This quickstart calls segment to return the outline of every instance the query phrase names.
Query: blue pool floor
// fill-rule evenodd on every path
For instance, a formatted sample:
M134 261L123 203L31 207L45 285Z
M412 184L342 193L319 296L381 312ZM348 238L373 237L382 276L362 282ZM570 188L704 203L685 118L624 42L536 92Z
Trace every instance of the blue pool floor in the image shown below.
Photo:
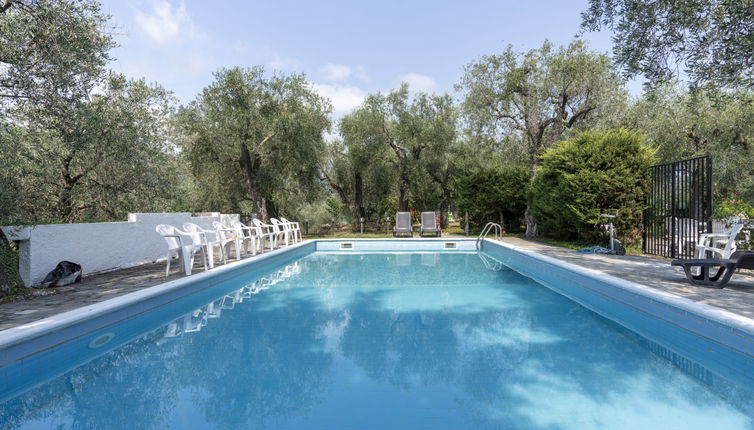
M697 369L694 374L681 370L663 356L662 349L509 269L487 271L476 253L373 254L316 253L270 272L265 280L217 286L218 298L161 327L145 327L141 337L0 405L0 429L72 428L143 429L161 428L382 429L753 429L752 390ZM243 294L247 300L230 300Z

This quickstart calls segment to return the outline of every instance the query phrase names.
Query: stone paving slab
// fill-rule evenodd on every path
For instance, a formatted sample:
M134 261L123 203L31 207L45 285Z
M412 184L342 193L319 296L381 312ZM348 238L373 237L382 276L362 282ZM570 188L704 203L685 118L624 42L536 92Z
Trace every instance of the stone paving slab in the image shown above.
M754 319L754 276L741 272L734 274L729 283L722 289L695 286L688 283L682 268L670 266L670 260L657 257L633 255L618 256L599 254L583 254L573 250L513 237L503 237L501 241L584 267L605 273L695 301L721 308Z
M0 304L0 331L28 323L54 315L103 301L185 276L177 268L177 263L172 269L169 277L165 278L165 262L138 266L84 277L81 283L55 288L51 294L42 296L36 296L10 303ZM202 265L195 265L193 273L198 273L204 270Z
M754 277L737 273L723 290L693 286L686 282L682 269L670 266L669 260L643 256L612 256L596 254L580 254L573 250L506 236L502 241L582 266L587 267L696 301L725 309L744 316L754 319ZM184 276L175 268L167 279L164 274L165 263L154 263L85 277L83 282L69 286L57 288L55 294L34 297L11 303L0 304L0 330L22 325L60 313L103 301L179 278ZM205 269L197 264L194 269L197 274ZM445 237L463 237L451 235Z

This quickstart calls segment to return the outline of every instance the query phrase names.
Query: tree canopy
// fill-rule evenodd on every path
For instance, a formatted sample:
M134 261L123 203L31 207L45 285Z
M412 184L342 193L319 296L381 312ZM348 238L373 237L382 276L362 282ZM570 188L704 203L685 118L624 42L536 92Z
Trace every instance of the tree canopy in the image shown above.
M319 163L325 152L323 133L330 128L329 113L331 109L329 102L314 92L304 76L275 74L268 77L260 66L248 69L237 67L216 72L214 82L203 90L196 100L180 111L178 123L183 135L181 144L201 190L197 205L215 210L239 211L244 201L250 202L252 211L263 219L277 215L277 205L284 201L296 202L289 196L294 195L301 199L314 196L311 192L317 185Z
M130 81L119 75L113 75L107 80L104 91L68 107L66 118L39 116L34 109L15 109L12 113L15 120L5 126L4 133L0 132L0 151L5 172L2 176L8 181L13 181L17 201L5 211L15 209L15 218L34 222L59 220L66 222L99 219L123 218L129 211L147 210L162 211L171 207L171 191L177 178L172 175L172 168L169 121L174 100L162 87L148 85L142 81Z
M475 221L502 220L512 229L517 228L525 206L527 235L537 235L537 223L530 209L535 198L529 186L544 158L559 141L596 148L609 147L596 132L619 128L631 130L630 137L610 137L615 142L648 143L662 161L712 154L716 196L754 202L754 97L751 92L754 45L754 0L592 0L583 15L582 30L613 30L615 37L614 57L593 50L581 39L559 47L547 41L535 49L519 51L510 46L467 64L455 95L412 92L408 85L369 95L331 131L331 105L303 74L267 73L262 67L221 69L194 100L180 109L169 90L107 71L114 42L108 28L109 18L96 0L0 0L0 220L3 224L122 219L128 211L177 210L255 213L264 220L277 214L320 221L334 219L383 221L397 210L438 210L445 225L449 212L467 209ZM642 94L630 99L623 77L645 75L651 83ZM674 82L686 74L693 80L691 88Z
M109 17L102 13L100 4L93 0L62 1L58 0L11 0L0 3L0 103L27 101L46 110L60 109L62 105L87 97L92 89L100 80L110 59L109 50L116 45L104 28Z
M501 54L485 56L466 66L464 75L458 87L463 96L462 109L466 129L471 138L482 142L491 140L505 152L518 154L518 159L532 167L536 166L542 153L568 131L586 128L617 103L624 103L627 96L620 80L612 70L610 58L589 49L584 41L575 41L566 47L554 47L547 41L540 48L524 53L517 52L510 46ZM536 236L536 223L527 214L527 236Z
M387 212L394 212L395 207L405 211L410 209L447 211L450 203L451 174L452 166L450 161L456 138L456 110L450 96L428 94L420 92L412 94L407 84L386 94L370 94L361 106L340 121L342 148L336 155L332 175L326 175L346 206L350 207L354 215L370 218L388 215L382 210L386 206L390 208Z
M699 86L735 87L739 85L751 87L754 81L754 0L590 0L590 7L583 14L582 28L589 31L609 30L614 32L614 58L627 76L644 75L653 86L685 73Z

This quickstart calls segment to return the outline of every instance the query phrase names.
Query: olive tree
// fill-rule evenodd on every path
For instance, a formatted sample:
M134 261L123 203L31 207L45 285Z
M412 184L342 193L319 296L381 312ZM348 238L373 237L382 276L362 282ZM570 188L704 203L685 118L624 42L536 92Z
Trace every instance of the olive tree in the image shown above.
M676 78L684 71L697 86L750 87L754 84L754 64L751 60L754 55L754 0L590 0L589 7L583 14L582 28L589 31L611 30L614 34L614 56L627 76L644 75L652 86Z
M512 147L514 152L518 152L529 166L533 177L543 152L570 131L586 128L614 106L625 103L627 95L618 76L613 72L610 57L589 49L585 42L577 40L565 47L554 47L547 41L540 48L524 53L517 52L510 46L500 54L488 55L466 66L464 76L457 88L462 94L462 115L467 135L480 140L492 140L497 146ZM527 236L537 236L536 222L527 206L526 214Z
M23 222L68 222L122 218L129 211L146 210L164 211L170 209L174 182L175 150L170 142L170 117L174 101L171 95L161 87L148 85L143 81L130 81L119 75L111 75L102 91L68 107L68 115L64 118L41 116L22 108L16 109L13 114L18 118L12 140L0 139L0 150L7 154L13 153L13 169L19 173L16 183L20 195L16 202Z
M100 82L106 65L110 60L109 50L116 45L104 27L109 17L101 11L100 3L92 0L7 0L0 3L0 102L7 104L17 102L28 101L39 108L49 111L65 110L71 102L88 97L92 88Z
M754 97L750 91L727 92L691 90L677 84L668 84L649 91L633 104L625 117L623 126L639 130L647 136L649 144L656 148L660 161L665 162L705 155L712 155L714 189L716 199L736 196L754 204Z
M261 219L277 215L277 204L292 194L304 200L309 191L318 185L320 161L325 151L323 133L329 129L331 105L313 90L303 75L266 75L261 67L246 69L238 67L216 71L214 82L203 90L198 97L179 113L178 125L183 134L181 145L186 154L198 183L203 188L202 197L203 204L212 204L213 209L238 210L244 201L248 202Z
M353 194L339 192L358 213L368 213L364 198L370 198L369 207L377 208L382 216L385 211L399 209L405 212L413 204L422 209L447 209L450 200L451 176L451 166L450 155L456 140L456 110L450 96L421 93L411 94L406 83L399 88L386 94L370 94L361 106L341 120L340 129L343 145L340 159L341 172L347 172L332 185L337 191L345 187L353 187Z

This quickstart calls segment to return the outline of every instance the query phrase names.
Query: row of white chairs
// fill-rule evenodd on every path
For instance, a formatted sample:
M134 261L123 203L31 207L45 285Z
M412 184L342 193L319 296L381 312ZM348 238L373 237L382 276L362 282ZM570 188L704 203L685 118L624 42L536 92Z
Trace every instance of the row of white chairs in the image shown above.
M168 248L167 255L166 278L169 274L172 259L178 257L182 265L182 269L186 275L190 275L193 267L195 255L201 253L202 262L206 270L214 267L214 250L218 248L223 264L227 263L228 247L234 246L236 261L241 259L242 250L248 256L263 252L266 244L270 251L285 245L294 244L302 240L301 230L298 222L291 222L284 218L270 218L270 224L265 223L258 219L253 219L253 225L246 225L239 221L213 222L214 230L205 229L193 223L184 223L181 229L171 225L161 224L156 226L156 230L166 241Z
M239 289L225 295L175 320L168 325L164 335L165 338L170 338L177 337L184 333L199 332L203 327L207 325L210 319L220 318L223 310L233 310L236 304L249 300L255 295L263 291L268 289L279 282L284 281L299 273L301 269L297 261L282 268Z

